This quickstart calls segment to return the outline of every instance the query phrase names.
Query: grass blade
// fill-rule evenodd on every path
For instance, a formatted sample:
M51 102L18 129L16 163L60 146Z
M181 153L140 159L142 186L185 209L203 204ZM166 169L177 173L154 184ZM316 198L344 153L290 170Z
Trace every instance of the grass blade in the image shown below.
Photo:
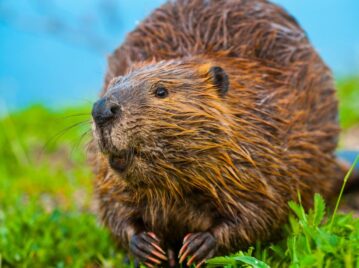
M340 192L339 196L337 200L336 204L331 220L329 228L329 231L331 231L334 220L337 213L338 208L344 191L345 185L346 185L348 180L352 173L359 160L359 156L358 154L355 160L349 170L345 176Z

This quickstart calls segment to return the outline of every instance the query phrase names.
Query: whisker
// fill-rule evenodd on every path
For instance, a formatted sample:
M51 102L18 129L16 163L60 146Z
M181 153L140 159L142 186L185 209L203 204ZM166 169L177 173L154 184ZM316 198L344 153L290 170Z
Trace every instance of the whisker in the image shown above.
M87 129L84 133L82 133L79 139L73 148L72 147L71 154L79 148L82 142L86 136L86 135L90 133L92 129L91 128Z
M87 116L91 116L90 115L89 113L79 113L77 114L72 114L67 116L59 117L59 119L67 119L75 117Z
M63 136L69 131L75 128L86 124L90 124L92 122L87 120L85 121L78 122L74 124L67 127L56 134L47 141L44 145L42 150L41 151L40 156L42 156L50 144L55 142L55 141Z

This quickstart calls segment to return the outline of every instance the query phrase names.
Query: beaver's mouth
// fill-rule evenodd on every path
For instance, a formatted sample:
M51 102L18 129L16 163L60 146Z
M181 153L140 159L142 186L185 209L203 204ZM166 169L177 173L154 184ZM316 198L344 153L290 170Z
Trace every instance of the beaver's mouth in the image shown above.
M133 162L135 154L136 156L138 151L132 148L130 149L124 149L114 154L110 154L109 159L109 164L111 168L120 173L122 173L126 171L130 166Z

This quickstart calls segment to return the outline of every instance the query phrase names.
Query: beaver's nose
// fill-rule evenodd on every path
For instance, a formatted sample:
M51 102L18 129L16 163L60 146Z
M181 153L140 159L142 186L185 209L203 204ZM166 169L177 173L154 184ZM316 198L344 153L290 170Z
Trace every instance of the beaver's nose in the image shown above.
M97 125L102 125L119 116L121 112L121 109L119 105L110 101L106 98L101 98L101 99L94 103L92 111L92 116L94 120Z

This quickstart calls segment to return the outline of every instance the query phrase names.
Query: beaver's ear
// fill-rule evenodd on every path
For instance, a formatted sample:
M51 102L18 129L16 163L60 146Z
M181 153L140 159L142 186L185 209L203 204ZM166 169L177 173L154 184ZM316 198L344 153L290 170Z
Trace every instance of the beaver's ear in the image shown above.
M219 66L215 66L210 68L209 73L212 77L213 82L214 84L217 88L218 92L221 97L225 96L229 88L229 81L228 76L224 70L220 67Z

